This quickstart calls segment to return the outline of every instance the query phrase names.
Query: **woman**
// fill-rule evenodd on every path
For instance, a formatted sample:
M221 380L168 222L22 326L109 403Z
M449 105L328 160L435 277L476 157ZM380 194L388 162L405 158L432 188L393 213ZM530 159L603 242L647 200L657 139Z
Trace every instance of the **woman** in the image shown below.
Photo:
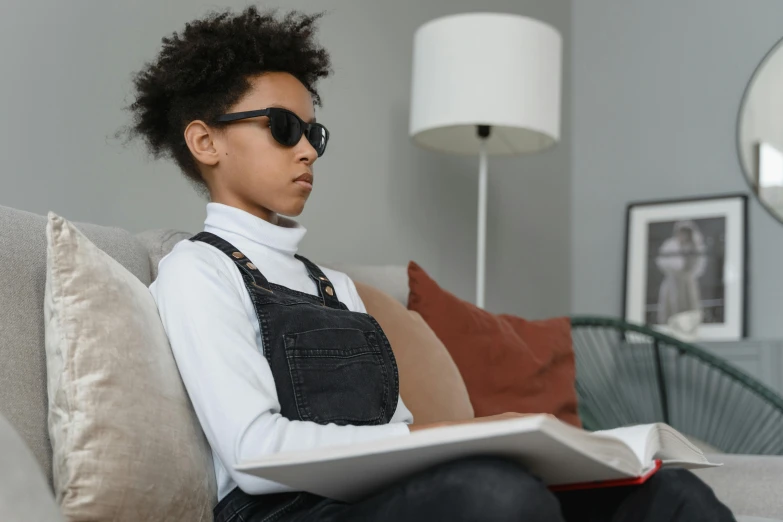
M683 313L690 312L697 315L700 324L702 313L701 296L699 288L698 279L704 273L706 266L706 249L703 237L695 222L687 220L676 222L673 228L673 236L664 241L656 258L656 264L665 277L660 285L658 312L658 324L667 324L672 317Z
M135 76L136 101L129 107L135 116L131 134L144 138L154 156L170 156L208 200L204 231L180 243L160 262L158 278L151 287L185 386L213 452L219 499L214 511L216 521L414 521L418 520L551 521L584 519L606 520L615 511L622 520L640 520L641 511L670 520L732 520L731 514L695 476L679 471L662 472L642 488L628 488L585 498L578 495L557 498L520 465L498 458L466 458L429 469L354 505L333 501L234 471L236 462L272 453L400 436L435 425L416 425L399 395L397 369L389 344L379 325L366 311L352 281L345 274L317 266L296 252L306 230L289 216L299 216L316 183L312 164L325 152L330 134L315 118L314 105L320 103L315 81L329 75L329 54L313 40L314 25L319 17L293 12L282 18L249 7L239 14L216 13L187 24L183 32L164 39L160 55ZM512 413L478 421L515 417Z

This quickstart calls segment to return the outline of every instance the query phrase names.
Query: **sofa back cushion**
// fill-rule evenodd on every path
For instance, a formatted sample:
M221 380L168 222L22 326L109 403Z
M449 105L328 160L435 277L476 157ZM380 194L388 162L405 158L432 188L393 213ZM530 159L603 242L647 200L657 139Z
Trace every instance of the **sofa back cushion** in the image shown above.
M14 428L32 451L50 485L52 481L51 459L52 452L47 429L47 401L43 306L46 269L46 217L0 205L0 412ZM87 237L147 285L150 283L150 260L145 248L128 232L121 229L90 224L74 223Z
M135 239L147 250L150 260L150 269L151 281L156 280L158 273L158 267L160 260L168 254L178 242L192 237L195 234L175 229L151 229L136 234Z
M0 414L0 515L4 522L17 521L44 522L63 522L64 518L60 512L45 477L41 472L33 455L22 439L4 417Z
M354 282L359 281L376 289L393 298L404 306L408 303L408 277L406 265L366 265L346 263L331 263L327 265L322 265L316 261L321 266L325 266L346 273Z

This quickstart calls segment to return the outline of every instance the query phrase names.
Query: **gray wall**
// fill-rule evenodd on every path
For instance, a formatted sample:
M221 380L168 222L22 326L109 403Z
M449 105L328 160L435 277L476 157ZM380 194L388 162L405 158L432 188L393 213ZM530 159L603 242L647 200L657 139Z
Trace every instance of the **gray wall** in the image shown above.
M735 144L735 123L743 91L757 64L783 34L783 3L777 0L741 2L734 0L664 0L628 2L624 0L573 1L572 31L573 63L572 179L572 246L573 310L580 313L620 314L622 303L625 205L630 201L680 197L749 191L740 169ZM760 339L783 336L783 279L780 266L783 259L783 226L751 199L750 206L751 278L749 335Z
M414 0L302 0L262 4L332 12L321 23L320 40L332 53L336 75L320 85L325 107L319 111L319 120L328 123L333 136L329 153L316 164L317 186L300 221L309 229L302 252L320 262L399 263L416 260L446 287L465 299L474 300L478 160L450 157L417 149L407 137L412 37L418 25L441 15L475 10L519 13L543 19L564 33L565 57L563 140L556 148L532 157L490 160L487 268L487 309L539 317L567 313L570 303L570 44L571 5L569 0L429 0L425 2ZM130 74L156 55L161 38L211 9L230 6L239 11L244 2L169 1L5 0L0 21L0 71L0 114L4 120L0 136L3 170L0 179L0 204L44 214L50 209L68 218L124 227L132 231L168 227L197 231L203 226L204 205L170 162L149 160L140 144L127 149L111 137L129 118L120 108L129 102Z

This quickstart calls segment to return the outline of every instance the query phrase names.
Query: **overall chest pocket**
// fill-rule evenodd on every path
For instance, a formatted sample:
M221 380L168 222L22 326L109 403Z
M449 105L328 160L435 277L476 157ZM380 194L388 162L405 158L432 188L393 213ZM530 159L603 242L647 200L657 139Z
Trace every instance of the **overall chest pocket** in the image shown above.
M289 333L284 336L287 360L292 381L297 410L302 419L323 424L334 423L340 425L368 425L384 423L389 401L398 399L390 397L390 369L386 367L376 333L350 328L325 328L310 331Z

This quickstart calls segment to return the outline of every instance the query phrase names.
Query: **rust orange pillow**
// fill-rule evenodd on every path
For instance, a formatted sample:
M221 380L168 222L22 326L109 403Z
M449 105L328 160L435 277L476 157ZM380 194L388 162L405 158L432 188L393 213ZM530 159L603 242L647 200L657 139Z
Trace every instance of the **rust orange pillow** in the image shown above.
M419 265L412 261L408 265L409 293L408 309L419 313L447 348L464 379L476 418L507 412L532 413L550 413L567 423L580 427L575 386L575 363L571 336L570 321L567 317L533 321L506 314L492 314L442 289Z

